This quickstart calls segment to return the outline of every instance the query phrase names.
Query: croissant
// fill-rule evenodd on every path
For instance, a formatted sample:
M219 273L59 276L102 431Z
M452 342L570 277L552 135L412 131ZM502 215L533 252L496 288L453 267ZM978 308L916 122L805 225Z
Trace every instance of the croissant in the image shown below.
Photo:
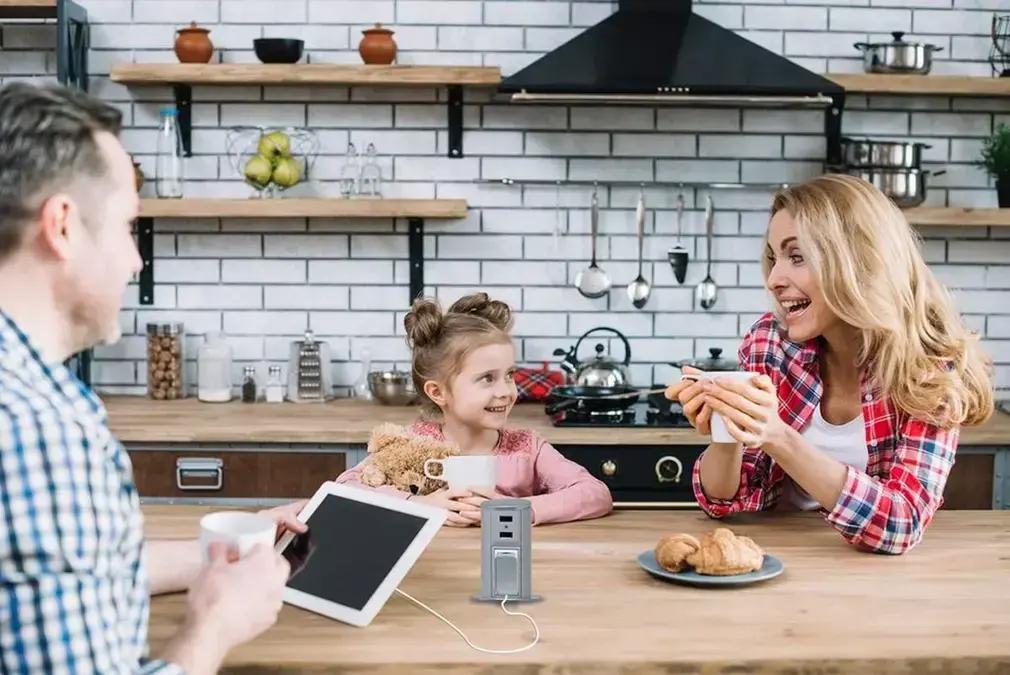
M694 567L699 574L718 576L726 576L746 573L758 570L762 567L764 554L761 548L748 537L735 535L732 531L726 528L718 528L702 536L698 549L687 555L686 563Z
M681 572L686 566L686 559L688 555L697 551L700 547L699 540L688 534L680 533L667 536L660 540L655 549L655 556L659 564L665 569L672 572Z

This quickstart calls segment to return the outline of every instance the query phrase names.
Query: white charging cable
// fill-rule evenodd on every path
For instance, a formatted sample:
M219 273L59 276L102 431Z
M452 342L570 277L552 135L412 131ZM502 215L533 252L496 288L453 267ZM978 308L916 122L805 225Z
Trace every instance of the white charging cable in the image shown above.
M501 608L506 615L524 617L532 624L535 634L533 641L522 647L504 650L483 648L472 643L463 631L442 615L430 607L398 588L396 592L432 614L452 628L471 648L477 651L490 654L514 654L523 652L533 648L540 640L540 630L535 620L526 613L509 611L505 606L509 599L507 594L501 603Z

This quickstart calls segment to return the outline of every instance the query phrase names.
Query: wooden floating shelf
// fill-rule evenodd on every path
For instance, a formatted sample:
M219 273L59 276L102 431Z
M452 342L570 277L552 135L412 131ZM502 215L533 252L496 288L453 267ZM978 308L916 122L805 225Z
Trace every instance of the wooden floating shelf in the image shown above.
M903 211L910 224L920 226L980 226L1010 227L1010 208L969 208L947 207L916 207Z
M499 67L384 65L279 64L155 64L130 63L113 65L110 78L118 83L144 85L169 84L247 85L251 84L272 85L352 85L375 86L497 86L502 79Z
M949 75L910 75L829 73L824 76L853 93L904 95L932 95L997 97L1010 96L1010 78L1002 78Z
M462 199L375 199L301 198L227 199L196 198L192 199L141 199L140 218L397 218L458 219L467 215L467 202Z
M0 19L24 19L57 18L57 0L0 0Z

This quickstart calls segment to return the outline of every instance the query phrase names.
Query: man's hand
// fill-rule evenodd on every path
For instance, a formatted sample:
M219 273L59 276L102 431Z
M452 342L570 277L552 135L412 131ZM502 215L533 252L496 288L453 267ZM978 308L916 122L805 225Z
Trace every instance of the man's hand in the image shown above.
M476 510L472 505L465 503L466 499L474 497L474 493L469 490L451 490L444 488L424 496L417 495L410 497L411 501L426 503L449 511L448 517L445 522L446 526L461 527L467 527L480 523L480 515L479 506Z
M307 526L297 518L298 514L302 511L308 502L307 498L292 503L260 511L258 514L269 518L275 522L277 526L277 531L275 536L275 540L279 540L282 535L289 530L297 534L303 533L307 531Z

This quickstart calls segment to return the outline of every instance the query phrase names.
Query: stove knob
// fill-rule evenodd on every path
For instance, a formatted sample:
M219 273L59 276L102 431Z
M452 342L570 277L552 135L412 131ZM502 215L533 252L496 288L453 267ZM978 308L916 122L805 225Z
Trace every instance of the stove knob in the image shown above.
M660 483L672 482L679 483L683 473L683 466L681 461L675 456L664 456L658 460L655 466L655 471L657 478Z
M601 470L604 476L610 477L614 476L617 472L617 464L612 460L606 460L601 466Z

